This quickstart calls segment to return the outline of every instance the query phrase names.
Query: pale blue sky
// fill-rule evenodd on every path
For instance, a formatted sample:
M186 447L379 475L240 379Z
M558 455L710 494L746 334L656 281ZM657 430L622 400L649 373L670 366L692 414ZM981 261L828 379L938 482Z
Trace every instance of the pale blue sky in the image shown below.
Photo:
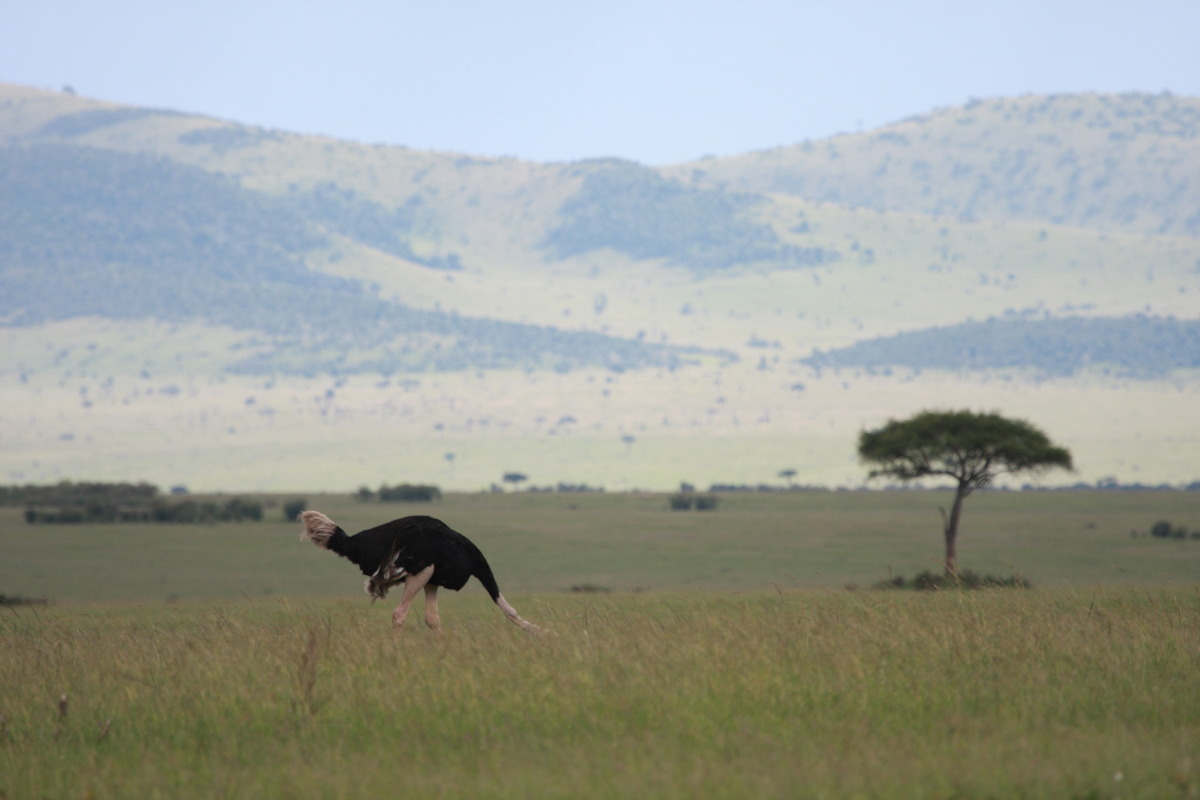
M1148 91L1200 96L1200 0L1092 1L996 0L839 0L835 2L594 0L575 2L543 0L341 0L337 2L222 0L182 3L155 0L0 0L0 81L57 90L69 84L81 95L117 102L194 112L266 127L428 149L549 161L618 156L654 165L749 151L871 127L969 100L1031 93Z

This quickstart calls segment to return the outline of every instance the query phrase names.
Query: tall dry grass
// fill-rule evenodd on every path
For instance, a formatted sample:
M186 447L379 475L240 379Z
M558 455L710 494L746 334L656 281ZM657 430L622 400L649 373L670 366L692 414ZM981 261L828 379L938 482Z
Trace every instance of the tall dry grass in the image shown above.
M691 593L513 598L523 613L553 633L526 635L484 605L444 603L442 635L416 627L392 637L386 608L339 602L263 602L209 606L7 610L0 620L0 797L355 797L417 793L426 797L1047 797L1191 797L1200 793L1200 599L1192 588L1085 592L1005 590L931 593L781 593L722 596Z

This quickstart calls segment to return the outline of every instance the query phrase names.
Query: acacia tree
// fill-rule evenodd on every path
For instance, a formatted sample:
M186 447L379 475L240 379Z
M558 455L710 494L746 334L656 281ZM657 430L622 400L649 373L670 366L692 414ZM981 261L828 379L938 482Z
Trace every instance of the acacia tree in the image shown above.
M1072 458L1068 450L1052 443L1044 433L1027 421L1007 419L996 413L976 413L968 411L924 411L904 421L890 421L881 428L860 433L858 451L861 461L877 466L870 472L869 478L890 477L907 482L930 476L946 476L957 482L953 503L949 513L942 509L946 575L956 575L956 542L963 501L974 490L988 485L999 475L1019 472L1038 473L1053 468L1073 469Z
M519 472L506 472L503 476L503 481L514 485L514 488L522 482L526 481L528 477L524 474Z

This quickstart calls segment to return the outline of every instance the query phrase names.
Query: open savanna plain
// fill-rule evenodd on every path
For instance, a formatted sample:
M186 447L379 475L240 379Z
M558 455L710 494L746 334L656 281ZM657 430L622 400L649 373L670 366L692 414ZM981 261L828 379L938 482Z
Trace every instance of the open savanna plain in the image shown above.
M381 482L433 483L450 492L482 490L512 470L528 475L530 487L581 484L616 491L668 491L685 481L696 486L782 484L779 472L791 468L799 485L860 487L868 474L855 455L859 432L933 407L994 411L1032 421L1074 454L1077 474L1049 473L1045 481L1182 486L1199 479L1200 429L1192 421L1200 401L1200 375L1182 370L1169 379L1137 381L1096 373L1056 379L1009 373L969 374L816 370L785 364L762 370L750 359L733 364L618 373L594 368L565 374L503 370L418 374L406 378L373 376L265 377L181 371L177 365L201 358L184 346L204 339L199 328L158 326L135 333L118 324L70 322L57 327L52 350L27 332L0 331L0 482L46 484L62 480L141 481L205 492L232 491L244 486L273 493L318 487L347 492ZM78 343L101 339L117 330L129 335L141 355L137 363ZM26 375L4 370L4 357L54 360L52 352L66 353L62 367ZM144 377L128 371L138 363L150 364ZM1035 479L1021 474L1014 486Z
M874 580L938 567L938 492L781 492L724 494L713 512L670 512L663 494L451 494L432 506L380 505L332 495L307 498L351 532L406 513L433 513L471 536L485 551L509 600L545 632L534 636L508 624L474 583L443 598L440 635L413 623L397 636L390 632L390 604L369 604L354 567L297 539L298 525L282 522L280 496L266 497L267 522L203 526L26 526L19 509L0 509L0 591L53 602L0 608L0 797L359 797L404 791L428 796L529 797L1171 798L1200 795L1200 540L1154 540L1145 533L1160 518L1194 531L1200 524L1200 492L990 492L969 499L959 548L963 566L982 572L1025 575L1035 588L923 592L870 589Z

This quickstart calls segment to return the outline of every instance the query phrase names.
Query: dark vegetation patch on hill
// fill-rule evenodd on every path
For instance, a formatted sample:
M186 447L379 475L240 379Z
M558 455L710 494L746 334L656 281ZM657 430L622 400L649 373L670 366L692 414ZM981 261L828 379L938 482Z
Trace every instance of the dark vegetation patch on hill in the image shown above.
M307 271L302 258L307 251L326 245L325 238L304 217L263 196L244 191L228 178L156 158L59 145L0 148L0 261L4 291L0 303L10 324L31 324L89 314L122 318L207 318L221 323L253 301L292 289L318 290L348 296L362 295L356 283Z
M771 226L748 219L747 212L766 199L756 195L693 187L632 162L612 161L591 170L578 193L566 201L559 210L559 224L547 236L544 245L559 259L609 247L635 259L664 259L669 263L699 271L718 270L741 264L769 262L776 268L815 266L838 259L838 254L821 248L805 248L782 243Z
M1090 367L1110 368L1120 375L1137 378L1161 377L1174 370L1200 368L1200 321L1136 315L1117 318L1093 318L1071 317L1042 319L996 318L904 333L870 340L827 352L818 351L802 362L817 368L864 368L874 370L893 368L948 370L952 371L1032 368L1047 376L1068 376Z

